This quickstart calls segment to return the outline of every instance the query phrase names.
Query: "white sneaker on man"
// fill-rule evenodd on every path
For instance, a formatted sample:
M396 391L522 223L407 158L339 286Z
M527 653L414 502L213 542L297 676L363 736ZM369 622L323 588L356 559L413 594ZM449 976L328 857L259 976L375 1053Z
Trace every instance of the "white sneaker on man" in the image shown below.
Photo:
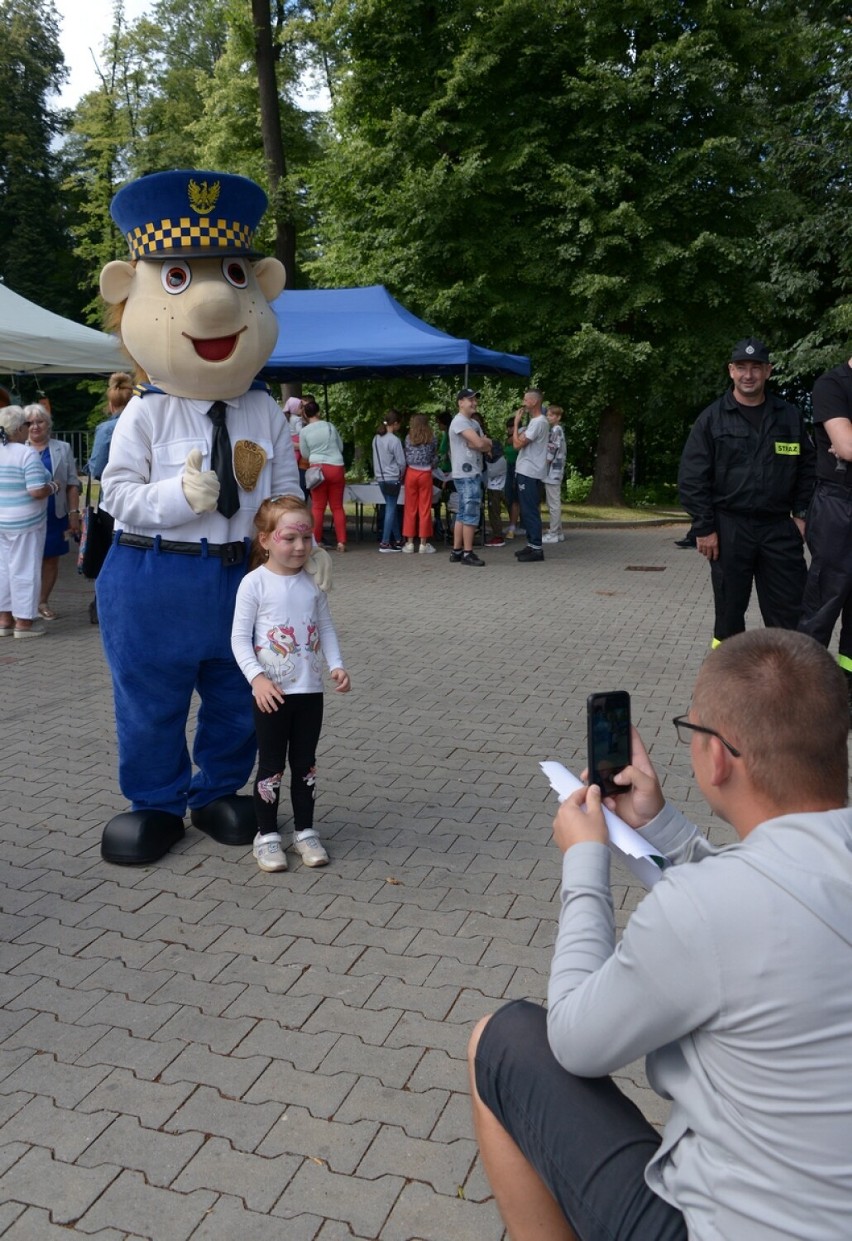
M553 544L560 542L559 535L549 532L542 535L542 543Z
M286 871L288 867L286 858L279 833L270 833L263 835L259 833L254 837L253 853L260 869L267 872Z
M319 867L328 864L329 856L315 831L300 837L294 834L293 843L293 848L300 855L305 866L310 867Z

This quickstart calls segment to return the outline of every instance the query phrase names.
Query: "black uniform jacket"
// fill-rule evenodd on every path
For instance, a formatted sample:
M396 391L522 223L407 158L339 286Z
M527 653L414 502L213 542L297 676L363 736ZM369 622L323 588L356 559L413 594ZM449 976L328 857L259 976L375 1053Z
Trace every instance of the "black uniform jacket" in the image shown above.
M756 429L743 414L730 389L724 395L705 409L695 422L683 450L678 479L680 502L691 517L696 537L704 537L716 530L716 509L759 519L805 514L815 484L815 450L799 408L768 392L762 420Z

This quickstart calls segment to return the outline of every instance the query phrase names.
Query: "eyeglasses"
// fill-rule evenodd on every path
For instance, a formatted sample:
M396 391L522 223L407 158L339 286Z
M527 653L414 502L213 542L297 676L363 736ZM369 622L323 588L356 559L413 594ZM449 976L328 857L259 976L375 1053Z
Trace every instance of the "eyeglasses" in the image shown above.
M688 744L690 740L689 732L685 730L706 734L717 738L734 757L742 757L741 752L730 743L716 730L690 722L684 714L677 717L673 717L672 721L677 731L678 739L681 743Z

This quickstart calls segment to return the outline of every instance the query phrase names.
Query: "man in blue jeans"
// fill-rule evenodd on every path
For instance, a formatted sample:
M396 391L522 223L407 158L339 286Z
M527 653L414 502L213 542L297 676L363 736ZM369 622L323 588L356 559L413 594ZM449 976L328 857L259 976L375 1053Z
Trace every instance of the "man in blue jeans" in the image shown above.
M458 499L459 507L453 530L453 550L450 557L451 562L480 568L486 563L473 552L473 540L480 522L482 494L483 453L491 452L492 442L490 438L482 434L482 429L472 416L476 411L479 393L468 388L464 388L457 393L458 412L449 426L449 441L452 479Z
M542 395L539 389L530 388L525 391L522 407L515 414L512 440L514 447L519 450L515 470L515 478L519 499L521 520L527 535L528 545L514 554L519 562L543 561L542 528L540 513L540 496L542 484L547 472L547 446L550 427L542 409ZM521 420L525 417L530 419L522 429Z

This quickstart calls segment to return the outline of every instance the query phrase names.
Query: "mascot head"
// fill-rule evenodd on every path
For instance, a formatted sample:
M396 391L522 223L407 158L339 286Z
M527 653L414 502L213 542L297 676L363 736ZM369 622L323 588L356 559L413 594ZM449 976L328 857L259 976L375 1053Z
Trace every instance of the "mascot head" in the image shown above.
M252 237L268 202L262 188L246 178L220 172L184 170L152 174L126 185L114 197L110 213L129 243L131 262L111 261L101 272L100 289L106 303L123 307L120 323L121 342L154 384L171 395L210 400L235 398L247 390L277 344L278 324L270 304L285 287L284 266L276 259L259 257L252 248Z

